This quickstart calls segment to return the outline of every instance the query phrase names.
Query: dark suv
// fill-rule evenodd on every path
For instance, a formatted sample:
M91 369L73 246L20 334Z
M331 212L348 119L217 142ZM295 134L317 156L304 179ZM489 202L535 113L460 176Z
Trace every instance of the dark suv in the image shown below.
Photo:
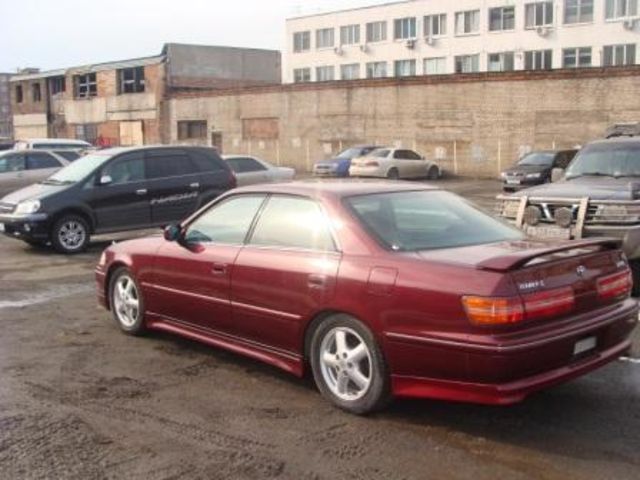
M550 183L553 169L566 169L576 154L578 150L573 150L551 151L535 151L527 154L520 159L514 166L509 168L502 172L503 186L503 191L514 191L545 183Z
M634 295L640 295L640 137L620 137L593 142L582 148L566 171L564 178L557 182L530 188L509 196L503 195L499 196L501 214L532 236L565 240L592 237L615 237L621 240L624 251L629 259L634 276Z
M30 244L50 244L61 253L75 253L83 251L89 244L90 235L161 226L181 220L222 193L236 186L235 175L214 149L199 147L137 147L110 149L92 153L77 160L45 180L12 193L0 199L0 231L10 237L20 239Z

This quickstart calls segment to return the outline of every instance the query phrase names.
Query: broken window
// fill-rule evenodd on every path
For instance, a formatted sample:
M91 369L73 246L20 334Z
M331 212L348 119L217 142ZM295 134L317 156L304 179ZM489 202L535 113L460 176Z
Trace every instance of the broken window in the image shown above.
M66 78L63 76L57 76L59 77L54 77L50 79L49 83L50 87L50 91L52 95L65 92L66 90Z
M74 77L75 83L76 98L88 98L97 96L97 88L96 73L90 73L82 75L77 75Z
M94 145L97 143L98 133L98 129L96 124L77 124L75 127L75 135L76 139L85 141Z
M35 104L36 103L41 101L41 87L40 83L34 83L31 85L32 91L32 100Z
M186 121L178 121L177 125L178 129L178 140L199 139L207 139L207 120L188 120Z
M140 66L141 67L127 68L118 70L118 94L135 93L141 93L145 91L145 84L144 67Z
M23 102L23 90L21 85L16 85L15 91L16 101L18 104Z

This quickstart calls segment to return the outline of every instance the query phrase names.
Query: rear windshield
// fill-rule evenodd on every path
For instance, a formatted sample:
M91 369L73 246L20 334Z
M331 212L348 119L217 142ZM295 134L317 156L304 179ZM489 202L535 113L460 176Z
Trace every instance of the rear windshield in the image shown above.
M346 198L346 203L363 225L388 248L397 251L416 251L476 245L524 238L523 233L482 211L457 195L441 191L413 191L366 195Z
M49 184L68 184L75 183L84 179L89 175L97 168L112 157L109 155L94 153L80 158L60 170L43 182Z
M518 165L531 166L548 166L552 165L555 155L554 153L530 153L522 158L518 163Z

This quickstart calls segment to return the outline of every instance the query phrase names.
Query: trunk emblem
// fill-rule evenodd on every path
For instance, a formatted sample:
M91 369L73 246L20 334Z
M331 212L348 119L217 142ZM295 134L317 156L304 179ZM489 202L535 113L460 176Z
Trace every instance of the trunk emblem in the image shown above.
M587 270L586 267L585 267L581 265L576 270L576 272L579 277L583 277Z

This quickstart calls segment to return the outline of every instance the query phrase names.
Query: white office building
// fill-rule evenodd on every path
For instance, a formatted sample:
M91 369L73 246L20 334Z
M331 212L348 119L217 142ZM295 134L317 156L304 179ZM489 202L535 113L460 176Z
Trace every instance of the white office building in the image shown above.
M291 18L287 20L287 43L283 64L283 78L286 83L365 78L500 71L593 67L637 64L639 54L637 46L640 31L639 0L410 0L348 10Z

